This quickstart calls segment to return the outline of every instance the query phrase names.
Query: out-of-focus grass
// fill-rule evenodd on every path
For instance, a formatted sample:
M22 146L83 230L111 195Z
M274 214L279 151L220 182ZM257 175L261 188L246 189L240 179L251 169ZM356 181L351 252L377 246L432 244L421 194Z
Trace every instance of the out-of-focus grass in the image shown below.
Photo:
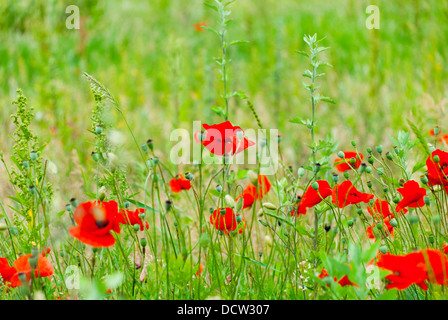
M216 122L222 120L209 109L214 105L222 105L220 76L213 58L220 55L218 43L212 33L195 31L194 24L203 21L211 26L215 25L215 13L204 6L202 0L102 1L7 0L0 3L0 111L2 131L1 149L7 151L10 143L6 136L12 131L9 116L13 111L11 103L17 87L22 88L37 112L40 135L49 143L53 161L69 175L70 168L67 154L74 149L78 150L83 163L89 155L88 132L89 116L93 102L87 83L81 76L86 71L105 84L120 101L124 111L136 134L142 142L151 137L166 155L169 151L169 133L172 128L191 128L191 121ZM439 124L443 127L444 113L442 100L446 98L448 18L448 1L357 1L240 0L231 5L233 22L229 32L229 39L239 39L251 42L231 48L230 90L243 90L252 100L266 128L279 128L288 164L299 166L308 154L303 144L309 139L306 129L288 122L293 116L308 118L310 114L307 92L301 88L302 73L307 67L305 58L296 54L294 50L306 50L302 35L316 33L325 39L322 44L331 48L324 56L335 67L327 70L327 77L323 78L322 90L337 101L336 105L322 104L318 112L318 138L330 133L343 147L354 139L362 147L389 143L387 135L406 127L406 118L413 118L424 130ZM255 128L256 124L242 101L232 100L230 120L244 128ZM81 13L81 30L70 30L65 27L65 7L76 3ZM380 30L370 30L365 27L366 7L375 3L380 9ZM116 128L128 134L118 116L114 114L113 121Z

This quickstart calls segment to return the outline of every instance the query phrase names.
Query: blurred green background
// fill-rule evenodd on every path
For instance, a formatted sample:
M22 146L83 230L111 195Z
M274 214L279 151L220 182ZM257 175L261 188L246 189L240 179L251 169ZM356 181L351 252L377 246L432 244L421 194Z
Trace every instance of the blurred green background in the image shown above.
M0 113L2 130L1 149L7 151L11 143L8 136L13 130L9 117L14 110L11 100L16 96L15 89L21 87L37 114L35 129L48 144L52 161L69 175L70 161L66 160L74 148L84 163L90 154L90 113L94 103L87 81L82 77L82 72L88 72L108 87L118 100L139 141L154 140L161 156L169 154L169 131L174 128L191 128L193 119L212 124L223 121L210 109L214 105L223 105L219 68L213 58L220 56L220 45L213 33L196 31L195 24L201 21L212 27L217 25L217 14L203 5L203 0L99 1L1 0L0 7ZM294 50L306 50L303 35L317 33L319 38L327 36L321 45L332 47L322 56L335 67L326 70L327 76L321 79L321 93L336 100L336 105L320 104L317 114L318 123L317 136L332 135L342 149L349 146L351 140L356 140L361 147L391 144L388 136L407 128L406 119L410 118L426 131L438 124L444 129L447 98L447 77L448 1L389 0L377 1L347 0L331 1L271 0L239 0L231 5L233 23L229 25L228 40L248 40L250 43L232 47L228 52L231 59L229 80L230 91L242 90L249 96L266 128L280 128L285 161L297 168L310 153L303 145L310 140L307 128L287 122L294 117L309 118L311 113L307 92L302 87L302 73L308 67L306 58L297 54ZM256 128L256 123L243 101L234 98L231 103L230 121L244 128ZM80 8L81 30L66 29L66 7L73 3ZM380 8L380 30L366 29L366 6L374 4ZM135 148L119 114L111 110L111 122L123 135L124 149Z

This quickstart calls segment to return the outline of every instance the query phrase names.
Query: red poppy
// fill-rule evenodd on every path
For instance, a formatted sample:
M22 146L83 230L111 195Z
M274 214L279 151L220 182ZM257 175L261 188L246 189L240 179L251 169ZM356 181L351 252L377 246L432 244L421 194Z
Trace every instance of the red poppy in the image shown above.
M263 199L263 196L269 192L271 188L271 184L267 176L263 175L258 175L258 184L257 188L253 183L249 183L243 191L243 193L238 196L234 201L238 201L239 198L243 197L243 209L247 208L252 206L256 199Z
M299 205L297 209L297 213L298 215L302 214L306 214L308 208L313 207L318 204L326 198L331 195L331 188L328 182L323 180L316 181L319 186L318 190L316 190L310 185L300 199ZM295 213L294 208L291 212L292 217Z
M30 281L33 269L30 264L29 260L33 254L21 255L14 263L11 268L6 258L0 258L0 274L7 286L14 287L18 287L23 284L19 278L19 274L24 274L26 278L26 281ZM43 254L39 254L37 258L37 263L34 272L34 277L49 277L54 274L54 270L49 260Z
M178 193L182 191L183 190L189 190L191 187L191 182L187 179L181 174L177 175L175 176L177 177L172 178L169 183L171 190L174 193Z
M337 205L341 208L346 207L347 205L360 203L362 202L366 203L375 196L372 194L364 193L360 192L353 186L352 182L348 180L334 186L332 193L332 199L333 203Z
M222 123L213 125L203 124L204 129L206 130L205 133L204 138L201 143L212 153L219 156L226 154L235 155L233 154L238 153L255 144L255 143L251 141L244 137L240 140L238 137L238 132L244 133L242 129L237 126L233 126L230 121L227 121ZM200 143L198 137L199 131L194 136L197 143Z
M202 28L202 26L207 27L207 24L204 22L198 22L194 24L195 31L200 32L202 32L206 30Z
M385 232L386 237L387 236L390 234L392 237L394 234L394 229L392 225L390 223L390 218L389 216L383 219L383 223L387 228L388 232ZM366 231L369 238L371 239L375 239L375 236L373 232L373 228L377 225L375 223L374 225L367 227Z
M394 214L390 211L389 203L387 201L378 199L374 202L373 209L373 214L371 207L367 207L367 211L373 216L377 218L379 217L384 218L391 216L391 218L394 218ZM402 212L404 214L408 212L408 210L404 208L403 207Z
M428 288L425 280L435 284L443 284L448 285L448 258L441 251L432 249L425 249L402 256L388 254L382 255L377 262L377 266L384 269L392 271L394 273L385 277L390 282L387 286L387 288L396 288L402 290L408 288L410 285L415 284L419 286L424 290Z
M238 224L238 233L241 234L242 234L244 230L247 226L247 224L244 218L241 219L243 220L239 223Z
M363 159L363 154L352 151L345 151L347 152L343 152L345 157L345 159L341 158L336 158L334 163L336 168L339 172L344 172L354 168L358 169ZM356 161L354 165L353 166L350 162L351 157L356 159Z
M352 285L354 286L358 286L354 283L353 283L349 280L347 275L344 275L338 282L337 278L338 277L335 277L333 278L335 282L337 282L342 286ZM328 277L329 277L329 275L326 269L321 269L321 274L317 277L321 279ZM327 286L329 286L328 284Z
M443 248L442 248L444 253L447 254L448 254L448 244L443 244Z
M199 264L198 269L195 274L196 274L197 277L199 277L202 273L204 269L203 265L201 264Z
M210 222L214 225L217 230L222 231L227 234L228 232L233 231L236 229L237 225L236 217L234 212L232 208L218 208L220 209L216 209L210 217ZM225 210L224 214L221 213L221 210Z
M69 230L70 235L76 238L82 242L93 247L109 247L115 245L115 239L109 231L115 231L116 233L120 233L119 221L116 218L118 214L118 204L114 201L105 202L97 201L89 201L79 205L74 212L73 217L77 225Z
M430 157L426 161L427 168L428 174L428 179L431 185L439 185L448 186L448 178L447 180L448 172L448 153L438 149L433 151ZM436 154L439 158L439 162L437 164L433 158Z
M117 215L117 222L123 224L135 225L136 224L140 225L140 231L144 230L143 222L139 215L145 212L145 209L141 208L138 209L134 211L126 210L122 209ZM145 225L146 229L149 229L149 225L147 221L145 221Z
M424 196L426 195L426 191L423 187L422 189L417 182L413 180L410 180L403 184L403 188L398 188L397 190L404 198L397 204L396 211L398 212L402 210L406 207L416 208L417 207L421 207L425 205L424 200Z

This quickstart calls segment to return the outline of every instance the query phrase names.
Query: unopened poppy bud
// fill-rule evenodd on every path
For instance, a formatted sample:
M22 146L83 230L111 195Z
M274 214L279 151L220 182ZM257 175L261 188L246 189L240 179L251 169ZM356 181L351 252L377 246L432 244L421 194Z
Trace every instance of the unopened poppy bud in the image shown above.
M336 184L338 182L339 178L339 176L335 173L333 173L332 175L332 179Z
M404 185L405 181L402 177L399 181L399 185L402 186Z
M221 208L220 210L220 214L223 215L227 214L226 213L226 209L225 208Z
M325 232L326 230L327 234L331 229L331 224L327 223L324 225Z
M93 151L91 154L91 158L96 162L99 160L99 156L98 153L97 153Z
M264 227L268 227L268 225L264 220L260 219L258 219L258 222L264 226Z
M372 149L369 147L366 149L367 153L371 154L372 153Z
M311 186L313 186L311 187L315 190L318 190L319 188L319 184L315 181L314 181Z
M29 162L30 161L26 160L22 162L23 167L26 169L30 168L29 167Z
M400 201L399 197L395 197L391 200L396 204L398 204Z
M434 126L434 135L438 135L440 133L440 129L437 125L435 128Z
M398 221L394 218L392 218L389 223L392 225L390 226L397 227L398 225Z
M272 237L271 237L268 235L266 235L264 239L265 240L265 244L269 246L272 246L273 242Z
M227 194L225 197L225 201L228 207L232 208L232 210L235 206L235 201L233 197L231 195Z
M159 158L158 157L154 157L150 159L153 161L154 165L157 165L159 162Z
M349 175L348 171L345 171L343 174L343 175L345 179L349 179Z
M141 220L145 219L146 214L144 212L140 212L142 213L138 213L140 214L138 215Z
M373 206L374 202L374 200L372 199L369 200L369 205L372 206Z
M37 156L38 156L36 151L31 151L30 154L30 158L32 161L36 161L37 160Z
M379 247L379 251L383 254L386 254L388 250L388 247L385 245L383 245Z
M273 204L269 202L265 202L264 204L263 202L263 207L267 209L273 210L277 210L277 207Z
M173 224L175 228L176 226L176 229L179 225L177 221L174 221Z
M217 185L215 189L216 189L216 192L217 190L220 194L222 191L222 186L221 185Z
M320 171L321 167L321 164L319 163L315 163L314 170L316 173Z
M142 145L141 143L141 149L146 153L148 150L147 144L143 143Z
M144 247L147 245L147 240L145 238L141 238L140 241L141 246Z
M345 155L343 151L339 151L337 155L338 155L339 158L345 158Z
M134 231L136 231L136 232L140 230L140 228L139 224L134 224L133 227Z
M243 222L242 221L242 216L240 214L236 214L236 219L237 223Z
M374 162L374 160L372 156L368 156L367 160L369 164L373 164Z
M386 157L388 160L392 160L393 158L391 153L389 152L387 152L386 155Z
M351 219L348 219L347 221L347 225L350 227L352 227L354 223L355 222Z
M214 208L209 208L209 213L212 214L214 212Z
M130 207L130 202L126 200L127 201L124 201L123 205L124 203L124 208L127 209Z
M417 216L409 216L409 217L408 219L411 224L415 224L419 222L419 220Z
M368 188L372 188L372 182L371 181L367 181L367 184Z
M352 146L355 147L356 147L356 142L355 141L351 141Z
M171 210L172 206L172 202L170 200L166 200L165 203L165 208L166 212L169 212Z
M147 141L147 145L152 152L154 148L154 144L152 139L148 139Z
M222 236L224 235L224 232L221 230L219 230L218 233L221 237Z
M26 282L26 274L22 272L19 272L18 275L18 277L22 284L23 286Z
M420 177L420 181L424 184L426 185L428 183L428 179L426 175L421 175Z
M368 166L366 168L366 172L370 174L372 171L372 167Z
M254 184L256 187L258 184L258 177L257 173L253 172L255 171L249 170L247 173L247 177L249 178L250 182Z
M194 177L192 173L190 172L186 172L184 175L187 180L192 181Z
M36 188L34 187L36 186L31 185L29 188L30 193L32 194L36 194L37 192Z
M361 208L356 208L356 213L359 215L361 215L363 212Z
M305 169L302 167L301 166L298 170L298 176L299 178L303 177L305 173Z
M159 180L159 175L157 173L153 173L151 176L152 181L155 183L157 183Z
M382 225L380 222L376 224L376 228L380 230L384 227Z
M430 198L428 196L424 196L423 200L424 198L424 202L428 207L430 204Z
M438 155L434 155L433 158L433 160L437 163L439 163L440 159Z
M433 235L430 235L428 238L428 240L432 245L435 241L435 239Z
M361 164L359 168L359 172L362 174L366 170L367 166L365 163L361 163Z
M388 187L386 186L383 187L383 192L386 193L389 191Z
M98 198L101 202L102 201L106 198L106 188L107 187L103 186L98 190Z
M381 154L383 151L383 146L381 145L377 146L376 147L376 151Z
M353 157L351 158L350 159L350 163L351 165L355 165L356 161L357 160Z
M100 125L96 125L95 128L95 132L98 136L99 135L103 132L103 127Z
M68 212L72 212L72 208L73 209L71 204L66 204L66 209Z
M282 140L282 137L283 136L279 135L277 137L277 141L279 144Z
M244 200L243 197L240 197L236 202L235 208L236 212L242 211L240 210L242 209L244 204Z
M78 203L77 199L73 198L70 199L70 204L72 205L73 209L76 209L78 205Z

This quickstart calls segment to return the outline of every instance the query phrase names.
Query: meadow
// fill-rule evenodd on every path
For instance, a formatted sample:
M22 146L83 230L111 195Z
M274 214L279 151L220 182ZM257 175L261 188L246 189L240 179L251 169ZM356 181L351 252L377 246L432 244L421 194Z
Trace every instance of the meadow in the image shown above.
M0 159L0 300L159 299L375 300L380 299L425 300L447 299L448 271L448 176L447 83L448 1L360 1L228 0L74 1L0 1ZM189 133L189 151L214 163L191 161L178 164L173 159L173 132ZM369 4L379 8L380 29L366 28ZM69 28L73 12L65 10L72 4L79 8L79 28ZM267 171L262 161L265 150L273 151L268 164L275 164L275 170ZM245 155L243 163L231 162Z

